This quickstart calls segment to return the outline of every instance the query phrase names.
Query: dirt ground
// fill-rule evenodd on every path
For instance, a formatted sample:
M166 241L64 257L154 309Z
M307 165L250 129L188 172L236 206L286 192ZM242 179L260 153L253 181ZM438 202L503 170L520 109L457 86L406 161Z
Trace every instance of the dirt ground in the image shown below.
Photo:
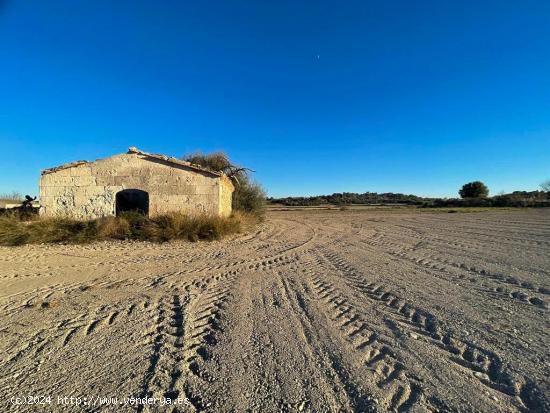
M133 242L113 242L79 246L45 245L0 249L0 412L196 412L359 412L363 411L460 412L550 412L549 304L550 300L550 210L530 210L475 213L437 213L365 211L312 211L270 212L265 223L254 232L218 242L153 244Z

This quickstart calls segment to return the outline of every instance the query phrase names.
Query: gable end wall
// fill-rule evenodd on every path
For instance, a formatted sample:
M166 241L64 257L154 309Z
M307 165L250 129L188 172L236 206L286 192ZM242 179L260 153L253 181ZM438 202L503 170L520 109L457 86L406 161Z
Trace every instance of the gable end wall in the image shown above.
M71 217L77 219L92 219L116 214L116 193L124 189L139 189L149 193L149 215L153 216L170 212L196 213L228 216L232 211L224 196L224 206L220 202L222 193L227 194L222 183L225 178L182 167L175 167L166 162L150 159L138 154L125 154L60 170L42 175L40 182L40 194L41 214L50 217Z

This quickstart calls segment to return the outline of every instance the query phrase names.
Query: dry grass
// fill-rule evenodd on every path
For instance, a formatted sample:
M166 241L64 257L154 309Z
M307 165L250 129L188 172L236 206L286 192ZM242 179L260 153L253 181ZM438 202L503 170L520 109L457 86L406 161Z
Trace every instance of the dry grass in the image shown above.
M25 221L14 214L0 217L0 245L9 246L43 243L87 243L104 240L115 239L121 240L126 239L162 242L179 239L192 241L221 239L223 236L244 231L259 221L256 215L236 212L231 216L226 218L214 216L196 215L186 215L179 213L173 213L151 218L135 213L128 213L118 217L109 217L88 221L79 221L68 219L49 219L37 217L31 220Z
M0 193L0 202L22 202L24 198L24 197L21 193L14 191L10 193Z

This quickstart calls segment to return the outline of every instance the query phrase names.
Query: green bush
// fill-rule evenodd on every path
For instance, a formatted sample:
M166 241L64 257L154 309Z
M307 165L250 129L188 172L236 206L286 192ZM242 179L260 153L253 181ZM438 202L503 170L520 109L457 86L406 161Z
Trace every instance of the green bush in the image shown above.
M486 185L480 181L475 181L463 185L459 191L459 195L463 198L485 198L489 195L489 191Z
M263 188L257 183L246 182L244 183L237 183L235 191L233 195L233 205L236 210L263 216L266 204L266 197Z
M216 172L222 172L228 176L232 181L235 187L233 195L233 209L237 211L253 214L260 218L264 215L266 202L266 196L265 192L261 186L250 179L247 168L243 168L233 165L227 155L222 152L215 152L210 154L195 153L184 156L183 159L189 162L203 167Z

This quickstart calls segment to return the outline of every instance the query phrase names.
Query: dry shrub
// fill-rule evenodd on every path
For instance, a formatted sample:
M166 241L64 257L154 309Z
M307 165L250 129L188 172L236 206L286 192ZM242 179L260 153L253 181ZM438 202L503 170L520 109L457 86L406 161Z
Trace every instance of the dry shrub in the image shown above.
M98 220L97 225L98 226L97 231L98 239L125 239L131 237L131 229L129 221L123 217L106 217Z
M251 180L247 168L242 168L232 164L228 156L222 152L216 152L208 154L197 152L183 157L183 159L194 164L199 165L212 171L224 173L231 178L235 187L232 198L234 211L239 211L254 214L261 220L265 216L266 194L261 185Z
M97 239L97 221L79 221L68 219L50 219L48 220L38 220L30 224L32 229L41 231L41 233L37 239L38 242L45 243L57 242L80 243L86 243Z
M186 155L183 159L193 164L198 165L216 172L223 172L227 174L229 172L229 168L232 166L231 162L229 158L224 152L219 151L208 154L204 154L201 152L197 152Z
M242 228L242 214L235 214L227 218L223 217L203 215L187 215L179 213L171 213L160 216L151 219L142 229L145 239L160 242L168 241L174 239L186 239L190 241L207 240L217 240L228 234L241 232Z
M223 217L203 215L188 215L181 213L173 213L149 218L138 213L126 213L118 217L108 217L87 221L80 221L69 219L53 218L39 218L29 221L24 221L15 215L11 216L0 217L0 245L13 246L34 243L86 243L103 240L114 239L130 239L163 242L179 239L192 241L221 239L225 235L241 232L250 228L260 220L256 214L245 213L237 211L229 217Z
M242 180L235 184L235 191L233 194L233 206L235 210L252 214L255 214L259 219L263 219L265 214L266 202L266 196L265 192L261 186L255 182L251 182L248 180L240 179Z
M29 234L28 230L23 222L16 217L12 215L13 216L0 216L0 244L3 245L13 246L16 245L22 245L28 242Z
M4 193L0 194L0 201L15 202L21 202L24 200L24 196L20 192L14 191L13 191L9 193Z

